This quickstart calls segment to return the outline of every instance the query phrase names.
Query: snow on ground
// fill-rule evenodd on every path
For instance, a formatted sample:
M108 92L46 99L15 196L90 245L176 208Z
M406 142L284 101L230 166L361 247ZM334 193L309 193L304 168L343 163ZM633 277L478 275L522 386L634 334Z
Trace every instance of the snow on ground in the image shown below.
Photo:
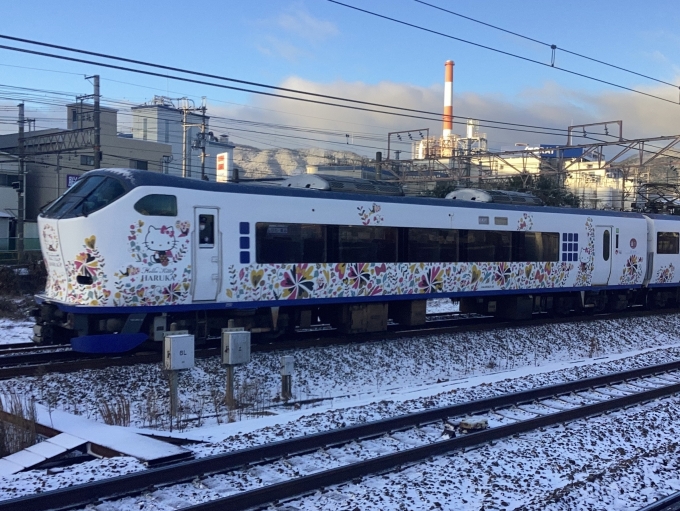
M181 375L180 386L184 405L202 416L182 426L184 436L211 440L191 447L198 457L338 427L540 386L678 359L680 355L680 314L655 317L543 326L406 339L275 353L254 353L250 365L236 370L237 386L255 404L246 412L228 415L218 405L219 425L212 402L223 391L225 371L215 360L197 360L197 367ZM671 472L680 467L673 455L676 433L667 417L677 416L677 399L669 399L628 411L506 441L471 452L440 457L393 474L368 479L357 485L347 485L293 504L299 509L433 509L438 501L443 509L545 509L637 509L648 496L668 492L680 484ZM21 394L32 395L42 403L101 421L96 405L122 395L130 398L133 427L148 427L150 421L167 429L168 423L152 416L167 409L167 384L158 365L141 365L69 374L46 374L0 382L0 393L13 389ZM167 490L95 507L99 509L171 509L254 485L280 477L289 477L342 460L365 458L395 447L378 443L370 447L349 447L295 466L257 469L210 479L178 489ZM0 498L7 498L143 469L139 463L126 457L113 460L97 460L53 474L38 470L0 480ZM294 399L323 399L294 411L277 401L279 357L285 354L295 355ZM404 446L422 440L415 438L400 438ZM597 502L600 493L608 499L601 507Z
M250 363L235 370L237 397L252 405L231 415L230 420L239 420L284 411L278 396L281 382L279 374L280 355L294 355L293 393L296 401L316 400L314 406L346 407L410 394L422 388L428 391L434 385L472 377L547 365L673 344L679 341L680 315L663 316L532 327L408 338L389 341L283 351L275 353L254 353ZM0 392L15 391L23 395L33 395L40 403L99 420L98 405L122 395L131 402L131 425L138 427L152 426L167 430L168 385L160 364L143 365L83 371L76 374L46 374L0 382ZM216 414L223 423L229 419L223 407L214 408L224 392L226 371L216 358L196 360L195 368L179 374L180 396L187 416L200 416L200 420L183 421L182 429L218 424Z
M0 318L0 345L31 342L33 333L32 330L34 323L33 321L18 321L4 318Z

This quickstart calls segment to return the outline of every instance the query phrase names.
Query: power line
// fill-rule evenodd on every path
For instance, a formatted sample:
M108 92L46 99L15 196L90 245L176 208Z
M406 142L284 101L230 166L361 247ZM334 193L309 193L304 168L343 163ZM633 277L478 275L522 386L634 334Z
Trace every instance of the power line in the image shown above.
M418 113L437 116L441 118L441 113L402 107L353 99L276 86L190 70L111 55L21 38L0 34L0 38L83 54L165 70L248 85L321 98L347 102L369 106L392 109L407 112ZM31 50L0 45L0 48L45 56L117 69L135 72L166 78L188 81L195 83L220 87L238 91L312 102L316 101L307 100L246 89L226 86L205 82L184 79L179 77L128 68L52 54L43 53ZM476 119L482 122L488 122L496 124L551 130L566 133L566 129L529 125L484 119ZM335 104L330 104L331 106L343 106ZM321 104L328 104L324 102L317 102Z
M457 37L451 35L384 15L334 0L326 0L332 3L354 10L426 32L444 37L501 54L546 67L552 68L577 76L601 83L649 97L677 105L680 103L652 94L611 82L555 65L553 62L549 64L527 57Z
M467 16L421 0L413 0L416 2L430 7L462 18L527 40L534 42L552 49L557 50L582 58L607 66L635 75L680 89L678 85L637 72L626 68L603 61L575 52L526 36L474 18Z

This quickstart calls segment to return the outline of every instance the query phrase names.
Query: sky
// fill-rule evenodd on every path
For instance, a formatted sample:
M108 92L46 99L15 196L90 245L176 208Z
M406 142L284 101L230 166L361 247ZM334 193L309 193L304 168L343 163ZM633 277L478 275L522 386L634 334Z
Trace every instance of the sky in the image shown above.
M631 138L679 134L680 92L678 88L564 53L560 47L673 84L680 84L680 11L672 0L640 2L630 0L570 1L539 0L466 2L426 0L432 4L557 47L554 63L571 71L664 98L667 102L455 40L443 34L550 64L552 53L550 47L436 9L413 0L343 0L349 4L440 33L436 34L353 10L326 0L273 0L225 1L193 5L173 0L160 3L124 0L95 2L38 0L30 3L5 2L0 34L31 39L237 79L438 113L443 105L443 64L448 58L455 61L454 114L460 122L472 118L563 129L570 125L623 119L624 137ZM193 98L198 104L205 95L214 132L228 133L234 142L262 147L327 147L369 154L385 148L388 132L430 127L432 135L441 133L441 122L324 106L133 73L0 49L0 133L13 129L17 101L26 100L26 115L37 119L38 129L64 123L63 103L93 90L83 76L101 74L103 103L121 109L119 130L129 130L128 105L145 103L157 95ZM491 150L516 143L566 143L565 136L547 136L544 129L528 128L521 132L485 127ZM247 131L234 120L298 127L297 132L260 125ZM42 50L29 44L0 40L1 45ZM41 48L45 51L74 56L66 52ZM302 138L299 129L314 130ZM208 78L207 82L238 85ZM462 135L464 128L459 125L453 129ZM11 87L39 89L32 92Z

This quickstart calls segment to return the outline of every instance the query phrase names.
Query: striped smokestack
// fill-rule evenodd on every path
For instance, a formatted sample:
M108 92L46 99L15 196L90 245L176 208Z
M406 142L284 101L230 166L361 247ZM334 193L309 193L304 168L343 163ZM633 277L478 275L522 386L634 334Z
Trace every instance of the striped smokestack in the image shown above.
M454 62L448 59L445 63L445 82L444 105L443 128L443 138L447 139L452 135L453 113L453 108L452 104L453 96L453 74Z

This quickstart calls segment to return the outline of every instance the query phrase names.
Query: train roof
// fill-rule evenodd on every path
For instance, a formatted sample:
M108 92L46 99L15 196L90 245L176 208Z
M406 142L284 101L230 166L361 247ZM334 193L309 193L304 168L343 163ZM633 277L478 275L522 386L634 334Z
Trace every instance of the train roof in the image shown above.
M121 181L128 190L138 187L150 186L176 188L217 192L299 197L310 197L339 200L356 200L361 201L372 200L376 202L426 205L475 209L491 209L515 211L529 211L617 217L644 218L641 213L573 208L485 203L437 198L363 194L289 187L283 187L270 184L221 183L185 178L141 170L112 168L92 170L82 177L98 175L114 177Z

